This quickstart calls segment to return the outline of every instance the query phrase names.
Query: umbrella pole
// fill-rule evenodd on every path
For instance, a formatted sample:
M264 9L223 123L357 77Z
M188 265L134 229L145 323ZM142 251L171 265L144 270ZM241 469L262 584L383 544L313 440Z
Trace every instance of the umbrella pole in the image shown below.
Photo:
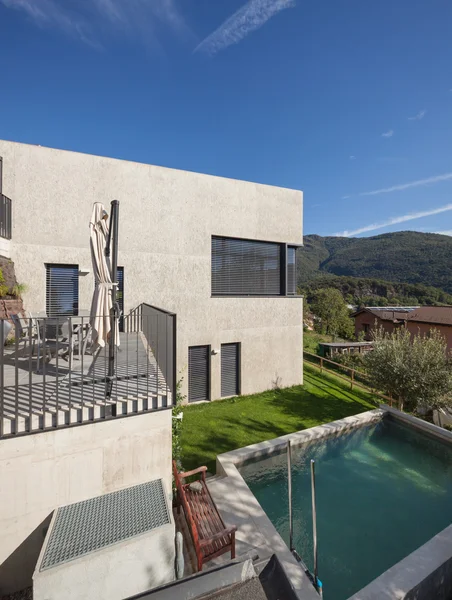
M115 373L115 357L117 306L116 302L117 288L117 270L118 260L119 204L118 200L111 201L111 212L109 234L109 239L107 245L107 257L110 252L110 243L111 245L111 278L113 283L111 292L112 296L112 306L110 314L110 329L109 348L108 371L108 387L107 396L111 395L113 381L112 378Z

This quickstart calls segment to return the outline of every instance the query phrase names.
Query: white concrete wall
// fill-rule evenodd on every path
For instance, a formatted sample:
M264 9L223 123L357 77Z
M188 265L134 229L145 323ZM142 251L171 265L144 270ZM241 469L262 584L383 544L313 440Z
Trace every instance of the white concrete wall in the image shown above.
M69 428L50 431L0 441L0 595L31 585L31 579L52 511L57 507L93 497L158 478L162 478L168 493L172 490L171 469L171 410L166 410Z
M302 300L295 298L211 298L211 235L219 235L298 244L302 243L302 193L297 191L112 159L1 141L0 154L3 158L3 190L13 201L13 230L11 256L15 263L18 281L29 286L24 298L25 308L34 311L45 311L45 262L69 263L91 268L88 225L93 202L99 201L108 206L112 199L120 199L120 241L119 264L125 268L125 311L145 302L176 312L178 317L177 363L179 372L187 366L189 345L208 344L215 348L226 342L241 342L242 370L242 394L271 388L276 376L283 387L302 382ZM80 278L80 309L89 309L93 285L92 272ZM212 399L220 397L220 355L212 358ZM183 392L188 388L186 371Z
M175 534L174 521L146 533L88 554L82 557L43 571L38 570L43 557L42 553L33 577L33 600L121 600L175 580Z

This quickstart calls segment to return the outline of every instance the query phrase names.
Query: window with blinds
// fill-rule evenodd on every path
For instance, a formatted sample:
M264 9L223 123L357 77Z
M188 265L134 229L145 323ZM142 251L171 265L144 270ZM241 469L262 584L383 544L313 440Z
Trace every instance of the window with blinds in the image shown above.
M240 347L238 343L221 344L221 397L234 396L240 394L239 383L240 353Z
M78 265L46 264L46 312L48 316L69 315L78 315L79 286Z
M287 249L287 295L296 295L296 247L288 246Z
M281 295L282 286L281 281L281 244L276 243L212 236L212 294L219 296L260 295Z
M188 401L192 402L204 400L209 400L210 376L210 346L195 346L189 348L188 381Z

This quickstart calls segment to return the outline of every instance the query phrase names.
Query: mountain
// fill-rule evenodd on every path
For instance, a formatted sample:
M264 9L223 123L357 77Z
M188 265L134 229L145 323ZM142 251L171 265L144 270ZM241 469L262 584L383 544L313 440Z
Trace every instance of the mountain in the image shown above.
M304 247L300 249L298 254L297 283L302 289L319 277L332 277L337 276L377 280L381 283L391 282L395 283L416 284L438 288L452 294L452 237L438 234L403 231L363 238L324 237L317 235L305 235L304 240Z

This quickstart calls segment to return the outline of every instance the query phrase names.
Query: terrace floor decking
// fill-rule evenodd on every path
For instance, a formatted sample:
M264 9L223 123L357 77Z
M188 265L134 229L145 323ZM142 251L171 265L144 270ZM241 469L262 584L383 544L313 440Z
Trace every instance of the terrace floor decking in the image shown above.
M108 371L108 345L95 357L89 354L73 355L70 369L68 359L59 354L46 363L41 361L40 372L36 373L36 355L30 358L28 350L17 356L14 349L5 348L2 367L3 383L0 389L0 436L40 430L151 410L171 406L171 391L142 332L120 333L120 343L115 352L115 370L110 395L106 394L106 379Z

